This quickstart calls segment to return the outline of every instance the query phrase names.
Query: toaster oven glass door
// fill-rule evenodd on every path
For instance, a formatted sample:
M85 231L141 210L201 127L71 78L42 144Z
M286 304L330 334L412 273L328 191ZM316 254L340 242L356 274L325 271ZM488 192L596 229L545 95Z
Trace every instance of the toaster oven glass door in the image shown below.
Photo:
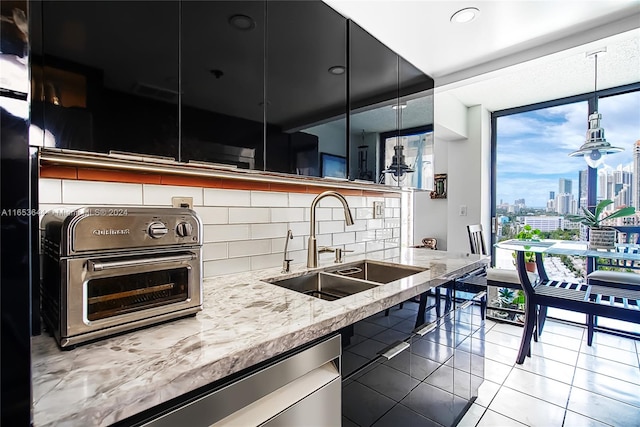
M91 279L87 283L87 299L86 303L88 320L93 321L136 311L187 300L188 296L188 286L189 272L187 267L165 269L121 276L103 277Z

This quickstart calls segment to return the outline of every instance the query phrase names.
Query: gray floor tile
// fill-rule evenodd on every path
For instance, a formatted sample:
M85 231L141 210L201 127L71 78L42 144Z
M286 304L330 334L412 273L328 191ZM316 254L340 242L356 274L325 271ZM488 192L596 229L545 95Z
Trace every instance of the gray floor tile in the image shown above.
M563 426L566 427L606 427L610 425L603 423L598 421L580 414L570 411L566 411L565 418Z
M519 369L513 369L506 380L503 385L510 388L526 394L546 401L565 408L568 400L571 387L570 385L553 379Z
M427 340L418 340L413 342L412 340L411 347L408 351L419 356L432 360L439 363L444 363L453 356L453 348Z
M408 334L403 332L398 331L393 329L388 329L378 334L373 336L372 339L388 344L392 344L397 341L401 341L405 340L408 336Z
M442 427L440 424L421 415L402 405L396 405L373 425L375 427L400 427L398 426L407 427Z
M342 364L341 371L342 377L349 375L361 366L367 363L369 359L351 352L349 351L343 351L341 360Z
M585 369L633 383L640 384L640 370L636 367L621 363L616 362L606 359L600 358L585 354L580 354L576 366L579 368Z
M489 359L485 359L485 379L496 383L501 384L505 381L510 372L513 368L513 366L494 361Z
M342 393L342 412L344 416L361 426L370 426L397 403L394 401L357 382L354 382L343 388Z
M480 386L478 390L478 394L477 398L474 403L483 407L488 407L502 385L487 380L485 379Z
M485 360L481 355L473 354L457 349L456 349L452 358L447 361L445 365L467 372L469 372L477 376L484 377Z
M493 360L502 363L511 365L515 364L517 356L518 350L516 350L502 346L502 345L489 342L485 342L485 358Z
M457 426L458 427L475 427L480 420L484 414L487 408L474 403L468 410Z
M430 384L455 395L469 400L473 395L477 395L477 390L482 382L481 378L470 374L470 373L455 369L445 365L442 365L423 382Z
M406 374L385 365L380 365L359 378L357 381L398 402L402 400L408 393L420 383L417 379L413 378Z
M522 365L515 364L515 368L538 374L565 383L572 384L575 368L574 366L552 360L539 357L527 357Z
M493 330L485 334L485 341L497 344L513 349L518 350L520 346L521 338L507 333Z
M372 359L376 357L379 351L383 350L388 345L384 343L373 339L368 339L356 345L349 348L349 351L356 354L364 357L368 359Z
M568 410L575 412L596 420L616 427L633 426L638 426L640 412L637 407L584 390L574 387L572 389L569 401Z
M544 342L533 342L532 339L531 350L532 357L542 357L571 365L575 366L578 356L578 351L569 350L564 348L555 346Z
M354 324L354 330L355 334L368 338L370 338L377 334L382 332L387 328L370 322L365 321L361 321Z
M591 371L578 368L577 367L573 383L573 386L617 400L640 408L640 384L625 381Z
M418 413L443 425L452 425L461 415L468 401L466 400L428 384L420 383L401 403Z
M633 351L633 352L597 343L593 343L592 346L588 346L586 340L584 340L580 349L580 352L585 354L626 364L633 366L638 367L638 357L637 352Z
M476 427L524 427L525 425L513 419L500 414L495 412L491 410L487 410L482 417Z
M544 427L561 426L563 421L565 409L561 407L506 387L502 387L498 392L488 409L510 418L529 426L539 426Z
M581 339L586 336L586 331L585 327L574 325L567 324L550 320L546 320L543 330L543 334L548 332L569 337L576 339Z
M578 338L578 339L559 334L554 333L545 329L539 338L539 342L552 345L574 351L579 351L581 346L582 340Z

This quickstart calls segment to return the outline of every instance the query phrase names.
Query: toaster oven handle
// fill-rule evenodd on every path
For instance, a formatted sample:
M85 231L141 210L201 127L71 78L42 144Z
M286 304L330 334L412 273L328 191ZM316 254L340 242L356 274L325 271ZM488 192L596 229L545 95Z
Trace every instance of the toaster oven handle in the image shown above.
M88 269L92 271L101 271L109 269L132 267L163 263L171 262L190 261L196 258L195 254L191 253L191 254L164 256L130 260L113 261L103 262L91 260L88 260Z

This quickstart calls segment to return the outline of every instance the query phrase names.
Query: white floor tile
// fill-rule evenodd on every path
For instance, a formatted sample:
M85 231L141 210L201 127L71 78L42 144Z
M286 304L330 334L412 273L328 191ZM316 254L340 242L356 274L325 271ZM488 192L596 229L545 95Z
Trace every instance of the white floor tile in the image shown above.
M571 387L570 385L544 376L518 369L512 370L504 384L507 387L546 401L562 407L566 407Z
M630 405L584 390L574 387L572 389L568 407L567 409L578 413L604 423L618 427L631 426L637 426L640 412L637 407Z
M486 408L476 404L473 404L468 410L464 417L460 421L457 426L460 427L475 427L483 416L485 412Z
M528 426L539 426L544 427L561 426L564 418L564 408L547 402L506 387L502 387L499 391L489 407L489 409L503 415L516 420Z
M573 379L575 368L574 366L552 360L539 357L527 357L522 365L515 365L516 368L541 375L564 383L571 384Z
M487 410L476 427L494 427L498 426L503 427L521 427L526 425L515 420L490 410Z

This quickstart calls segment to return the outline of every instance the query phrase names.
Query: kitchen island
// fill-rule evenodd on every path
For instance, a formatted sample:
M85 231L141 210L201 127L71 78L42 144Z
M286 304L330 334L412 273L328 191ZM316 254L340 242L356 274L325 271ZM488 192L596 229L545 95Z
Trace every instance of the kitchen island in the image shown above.
M70 351L61 351L52 337L45 334L32 338L33 400L34 426L57 425L100 426L109 425L250 367L338 330L480 267L489 261L485 256L408 248L402 250L401 256L384 260L426 268L424 272L334 301L325 301L267 283L261 280L285 275L278 268L207 278L203 282L204 308L197 316L173 321L82 346ZM292 266L292 275L305 273L308 269L302 264ZM334 264L329 262L319 265L320 270Z

